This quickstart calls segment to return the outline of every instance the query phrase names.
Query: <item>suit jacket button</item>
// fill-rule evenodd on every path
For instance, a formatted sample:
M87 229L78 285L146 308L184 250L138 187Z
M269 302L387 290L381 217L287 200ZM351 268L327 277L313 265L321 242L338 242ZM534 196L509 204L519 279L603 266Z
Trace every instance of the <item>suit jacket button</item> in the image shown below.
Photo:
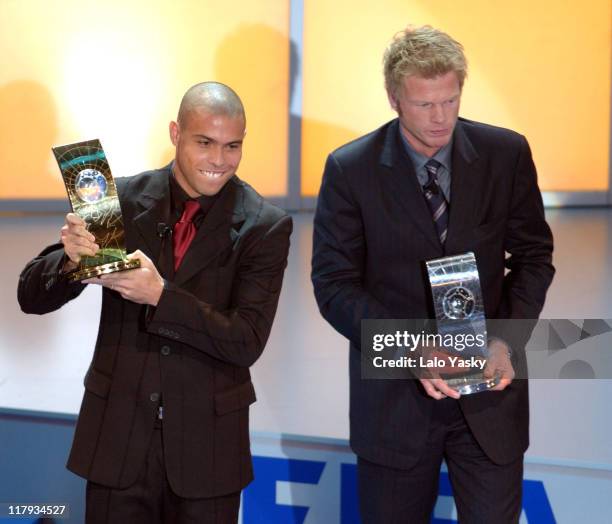
M167 356L171 353L171 349L169 346L165 345L161 347L161 353L163 356Z
M153 402L158 402L160 397L159 393L152 393L149 398Z

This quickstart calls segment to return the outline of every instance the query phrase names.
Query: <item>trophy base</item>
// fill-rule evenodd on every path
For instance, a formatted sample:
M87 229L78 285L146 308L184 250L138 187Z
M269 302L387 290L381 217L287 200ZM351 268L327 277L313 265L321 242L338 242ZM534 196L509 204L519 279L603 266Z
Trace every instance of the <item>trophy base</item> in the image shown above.
M115 272L133 269L140 267L140 259L133 259L131 260L121 260L101 265L81 268L69 274L67 279L71 282L75 282L97 277L101 275Z
M482 375L478 376L472 376L474 375L460 378L455 378L446 380L446 383L453 389L457 391L462 395L468 395L490 390L496 386L499 382L499 377L497 376L491 379L484 379Z

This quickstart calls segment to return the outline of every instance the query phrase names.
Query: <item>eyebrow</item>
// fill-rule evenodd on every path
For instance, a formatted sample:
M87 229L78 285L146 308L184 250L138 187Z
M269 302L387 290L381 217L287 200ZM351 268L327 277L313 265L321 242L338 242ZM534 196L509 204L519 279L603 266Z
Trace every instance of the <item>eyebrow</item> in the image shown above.
M194 138L199 139L204 139L214 143L217 143L218 141L211 137L207 136L203 134L193 134ZM242 144L243 143L243 139L240 139L232 141L222 145Z
M434 102L427 100L423 100L409 99L407 100L411 103L434 103ZM461 93L457 93L444 100L446 101L451 100L457 98L461 96Z

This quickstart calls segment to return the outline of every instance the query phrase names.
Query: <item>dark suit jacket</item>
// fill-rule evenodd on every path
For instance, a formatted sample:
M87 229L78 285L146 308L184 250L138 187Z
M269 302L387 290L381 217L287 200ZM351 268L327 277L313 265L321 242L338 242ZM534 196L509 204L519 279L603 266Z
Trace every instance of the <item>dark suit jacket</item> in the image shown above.
M248 369L262 353L274 318L288 252L292 221L283 211L265 202L250 186L235 177L230 180L199 229L173 281L167 281L157 307L147 307L122 299L119 294L104 288L99 333L93 359L85 380L85 391L68 465L70 470L94 482L121 489L135 482L145 459L161 394L164 408L163 431L167 474L173 490L182 497L211 497L241 490L252 478L248 425L248 406L256 400ZM169 167L116 181L125 225L127 251L141 250L154 262L173 257L170 238L159 238L157 224L168 221L170 205ZM49 247L27 265L19 279L19 301L24 312L40 314L55 310L84 290L83 284L70 284L59 274L65 256L60 243ZM168 276L172 263L162 264L162 275Z
M351 445L358 455L373 462L406 469L414 465L425 448L432 405L437 401L428 397L417 380L362 380L360 369L360 321L365 318L434 318L423 265L425 260L472 251L476 254L487 318L538 318L555 269L551 266L552 236L544 218L543 207L530 150L524 137L511 131L459 118L454 134L449 229L446 244L442 248L411 162L400 141L397 119L333 152L327 160L315 218L312 279L320 311L331 325L349 339ZM528 393L526 380L515 380L506 390L462 397L460 403L470 428L487 455L496 463L507 463L520 456L528 446ZM514 365L524 366L524 355L519 351Z

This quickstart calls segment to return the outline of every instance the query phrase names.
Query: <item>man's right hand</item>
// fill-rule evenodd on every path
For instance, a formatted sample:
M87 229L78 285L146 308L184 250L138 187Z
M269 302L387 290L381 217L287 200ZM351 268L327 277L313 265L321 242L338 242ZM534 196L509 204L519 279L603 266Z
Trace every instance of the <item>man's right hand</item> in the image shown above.
M461 395L458 391L450 387L440 375L451 376L458 373L465 374L465 369L454 369L448 358L448 353L435 347L424 347L422 346L416 349L416 354L420 362L425 362L436 361L435 367L428 365L417 369L417 375L427 395L434 399L439 400L449 397L455 399L459 399ZM439 365L442 361L446 364L442 367Z
M87 231L85 221L74 213L68 213L65 218L65 223L61 230L61 236L60 240L64 247L65 252L69 260L63 269L65 272L75 269L80 261L82 256L94 256L100 248L95 242L95 236Z
M437 400L449 397L455 399L459 399L461 395L459 392L452 388L441 378L421 378L420 381L424 388L426 393L431 397Z

